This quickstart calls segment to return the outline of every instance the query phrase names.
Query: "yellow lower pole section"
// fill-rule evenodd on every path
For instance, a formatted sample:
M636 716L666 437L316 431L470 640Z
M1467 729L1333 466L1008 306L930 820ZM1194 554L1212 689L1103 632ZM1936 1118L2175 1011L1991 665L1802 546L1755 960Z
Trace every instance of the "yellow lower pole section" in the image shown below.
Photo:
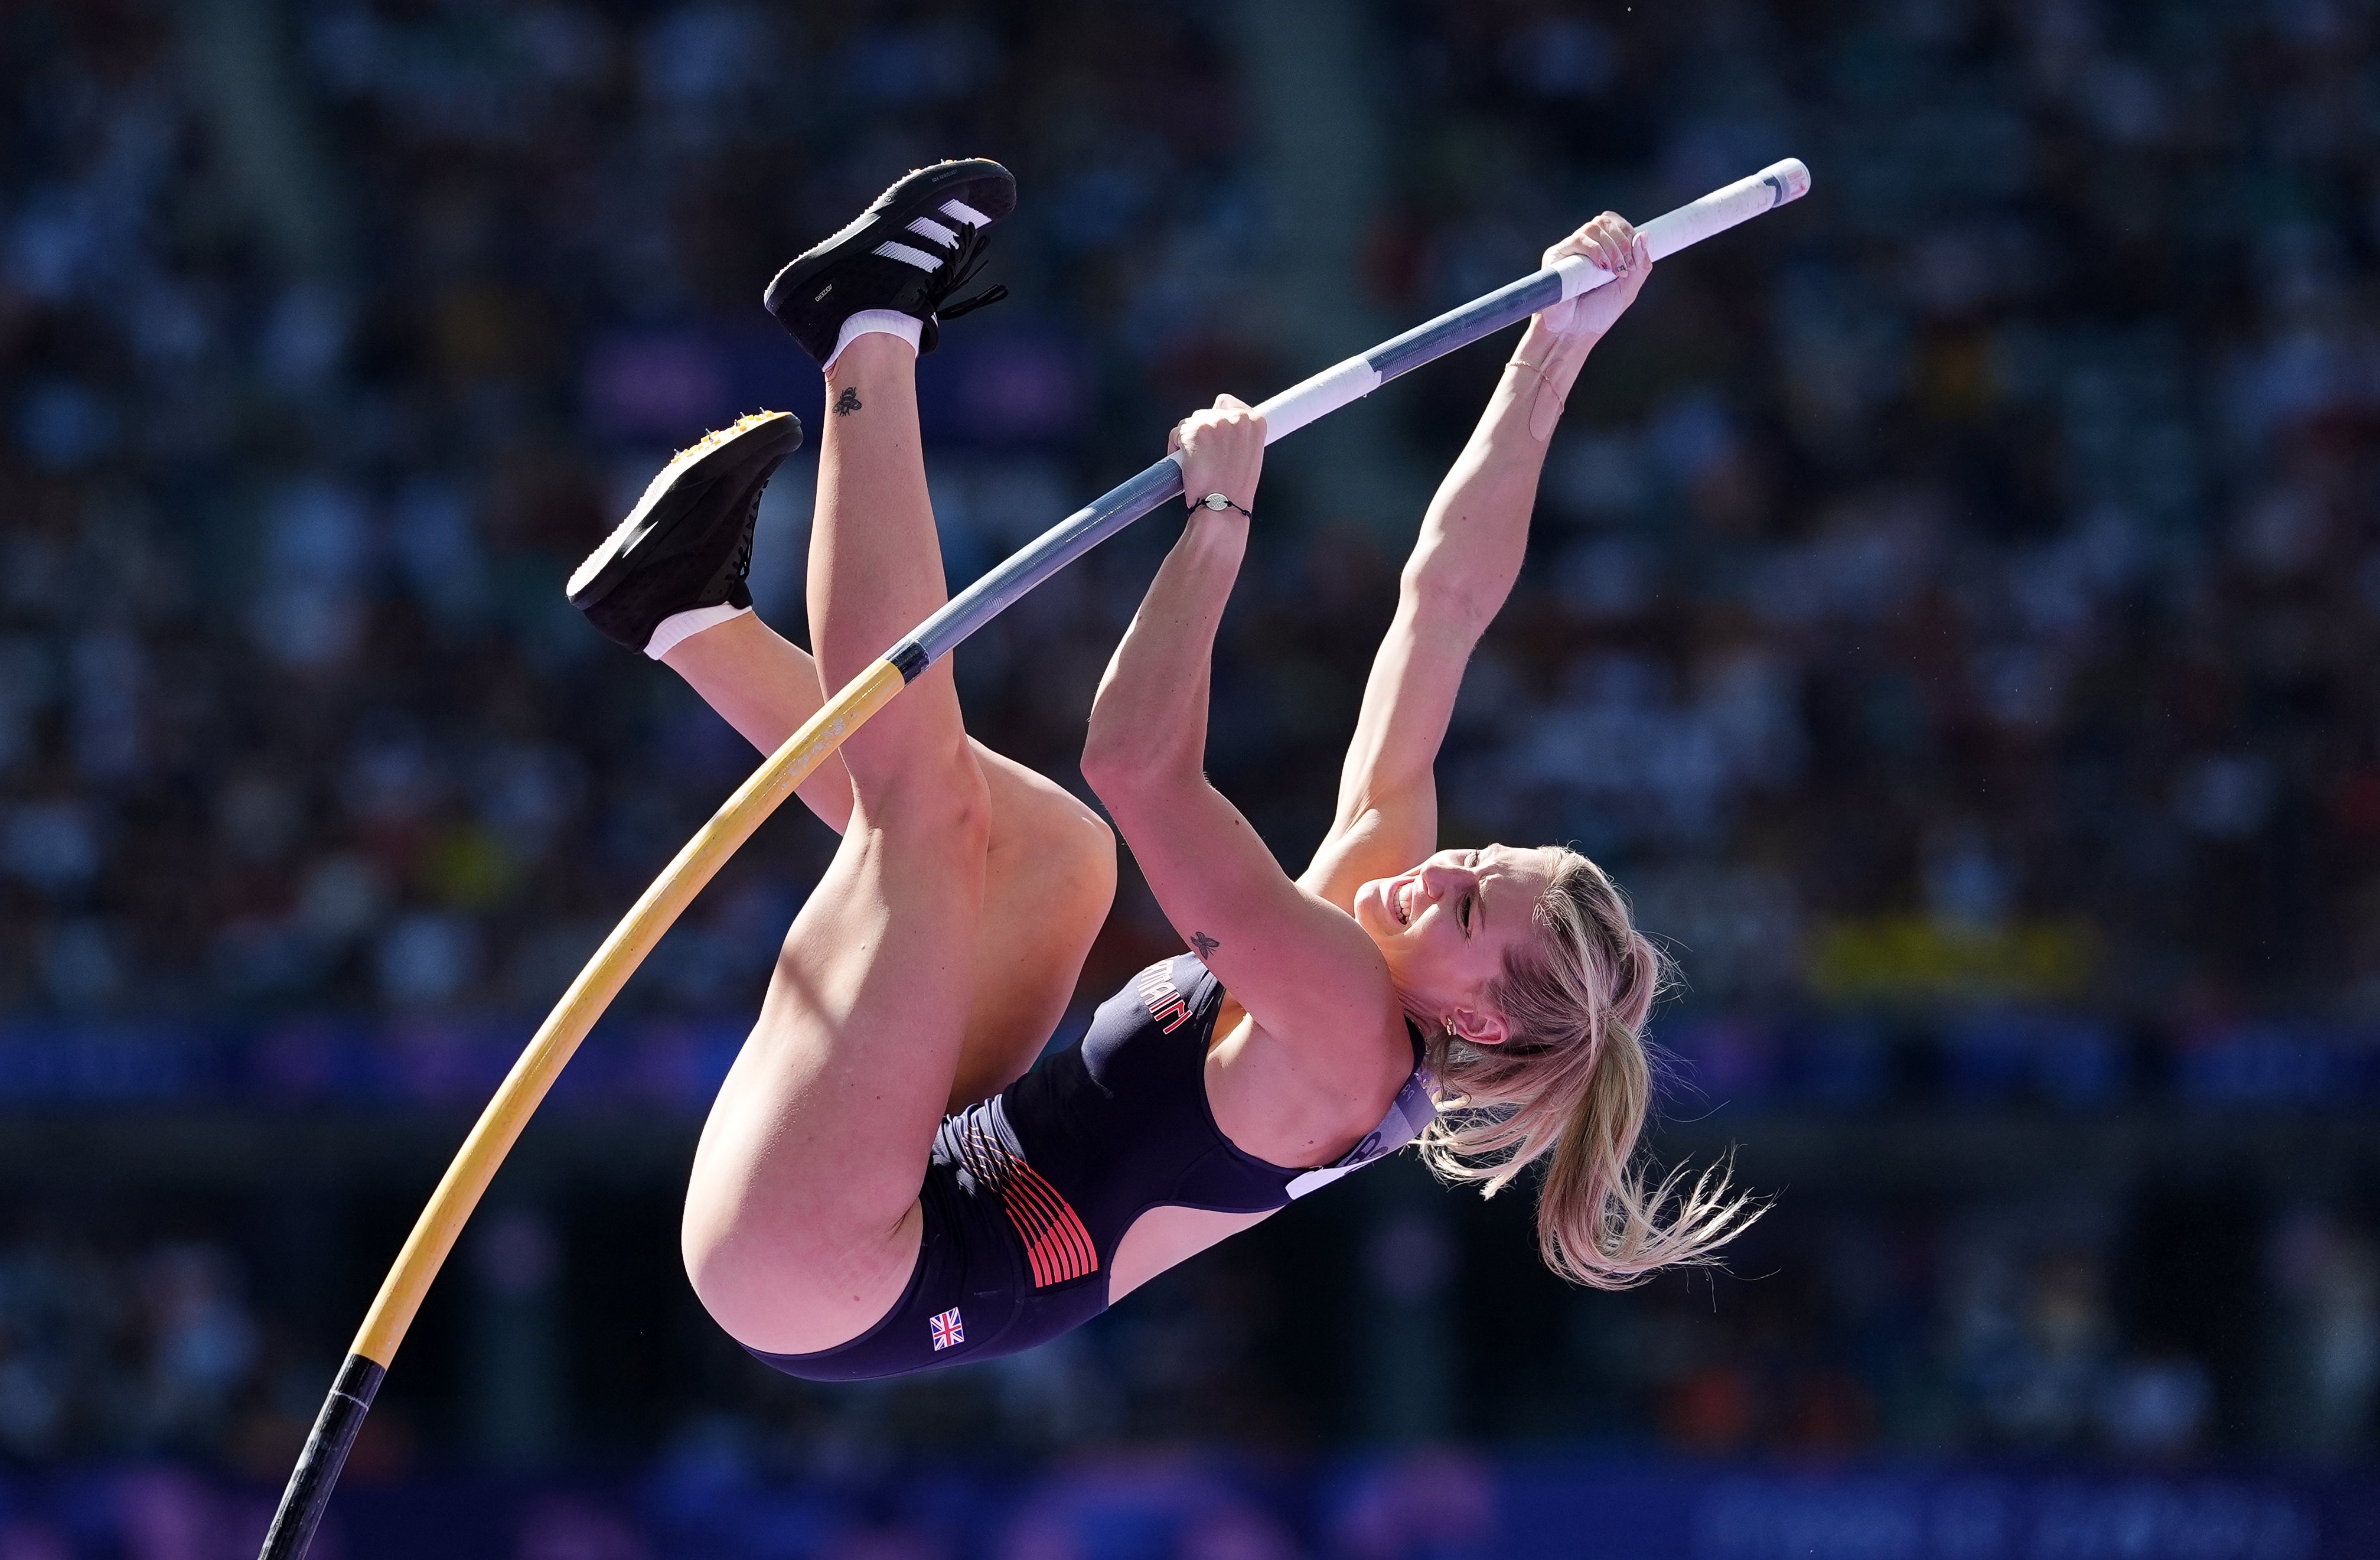
M680 914L741 845L844 741L905 687L903 675L890 661L880 659L832 697L740 786L659 876L615 927L537 1031L482 1113L426 1206L382 1286L352 1346L350 1352L387 1368L456 1237L528 1119L600 1016Z

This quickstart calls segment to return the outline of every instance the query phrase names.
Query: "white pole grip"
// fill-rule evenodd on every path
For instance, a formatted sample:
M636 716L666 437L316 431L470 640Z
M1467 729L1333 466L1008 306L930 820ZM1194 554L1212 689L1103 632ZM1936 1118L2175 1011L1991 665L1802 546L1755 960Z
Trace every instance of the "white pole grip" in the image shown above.
M1365 357L1351 358L1272 396L1254 409L1266 420L1267 445L1368 394L1382 383L1382 376Z
M1811 175L1801 160L1790 158L1649 221L1641 229L1654 260L1658 261L1808 192ZM1565 300L1609 282L1612 274L1582 257L1569 257L1553 267L1562 277Z

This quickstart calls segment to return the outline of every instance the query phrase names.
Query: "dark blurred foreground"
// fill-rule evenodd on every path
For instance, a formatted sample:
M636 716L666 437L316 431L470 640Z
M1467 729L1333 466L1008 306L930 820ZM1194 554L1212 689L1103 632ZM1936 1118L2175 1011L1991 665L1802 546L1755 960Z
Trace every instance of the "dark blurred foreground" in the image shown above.
M1779 1560L1810 1555L1881 1560L2354 1560L2380 1538L2380 1491L2350 1481L2248 1469L2147 1477L2091 1471L1779 1465L1737 1469L1554 1452L1498 1456L1427 1450L1314 1465L1241 1457L1113 1455L1041 1469L961 1463L774 1482L694 1455L630 1481L540 1481L455 1477L393 1484L351 1477L312 1552L324 1560ZM0 1481L0 1549L11 1560L60 1560L78 1553L122 1554L126 1560L248 1560L270 1518L272 1492L156 1467Z

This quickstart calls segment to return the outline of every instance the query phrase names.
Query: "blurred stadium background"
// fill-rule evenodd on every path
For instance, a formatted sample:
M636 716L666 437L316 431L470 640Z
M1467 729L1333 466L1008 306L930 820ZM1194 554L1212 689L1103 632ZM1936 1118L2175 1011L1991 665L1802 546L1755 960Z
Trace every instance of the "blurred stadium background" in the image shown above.
M1815 170L1811 200L1667 265L1589 370L1552 454L1525 584L1473 669L1447 762L1451 838L1573 839L1614 867L1690 979L1656 1030L1681 1064L1658 1151L1720 1152L1780 1200L1721 1277L1671 1277L1619 1297L1568 1290L1536 1267L1522 1207L1435 1190L1410 1164L1373 1172L1152 1286L1086 1333L1023 1359L884 1387L818 1389L754 1367L701 1318L675 1262L674 1212L694 1130L829 841L805 814L772 823L664 944L530 1129L396 1363L317 1554L842 1560L1417 1560L1480 1554L2270 1557L2374 1554L2380 1218L2380 8L2367 0L1732 0L1633 6L1460 0L734 6L605 0L12 0L0 30L0 1558L198 1560L249 1554L351 1327L470 1114L601 932L756 759L671 679L586 630L559 584L673 447L759 404L816 414L816 377L756 305L771 270L903 168L941 154L997 154L1023 186L990 273L1016 290L925 365L929 461L952 573L963 580L1151 456L1169 421L1223 388L1252 396L1531 267L1539 247L1604 206L1644 217L1790 152ZM1286 856L1310 847L1404 541L1496 371L1481 347L1282 445L1220 664L1213 769ZM993 743L1069 780L1092 684L1168 536L1160 518L1060 577L959 655L970 717ZM797 456L769 495L756 591L794 629L811 465ZM1086 981L1098 994L1168 942L1130 882Z

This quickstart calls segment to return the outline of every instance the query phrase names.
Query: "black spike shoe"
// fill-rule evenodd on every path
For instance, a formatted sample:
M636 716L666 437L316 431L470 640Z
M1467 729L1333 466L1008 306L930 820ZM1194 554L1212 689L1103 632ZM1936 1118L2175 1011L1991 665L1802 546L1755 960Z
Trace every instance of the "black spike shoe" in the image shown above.
M833 353L844 321L863 310L888 310L909 315L922 322L921 353L935 349L941 323L1006 298L1007 288L997 285L956 304L944 301L980 270L990 225L1010 215L1015 205L1014 177L998 163L984 158L942 162L910 173L889 188L854 223L792 261L778 273L764 293L764 306L822 367Z
M799 420L790 413L765 411L746 416L678 454L654 479L633 511L576 570L565 586L569 599L606 637L633 651L647 652L658 625L677 613L710 606L748 607L752 602L747 583L759 499L772 473L803 442Z

